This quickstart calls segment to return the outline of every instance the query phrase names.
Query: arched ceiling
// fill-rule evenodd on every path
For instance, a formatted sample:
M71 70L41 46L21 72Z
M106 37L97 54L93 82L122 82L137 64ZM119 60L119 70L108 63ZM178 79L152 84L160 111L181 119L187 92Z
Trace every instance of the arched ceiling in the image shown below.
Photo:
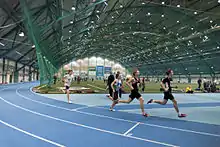
M73 59L76 59L93 56L100 56L120 63L126 67L138 67L143 73L150 74L161 74L166 68L172 68L176 73L183 74L215 74L220 73L220 67L218 63L220 59L220 5L217 0L208 0L204 1L198 0L119 0L37 0L39 1L26 0L29 12L32 16L31 20L35 26L38 26L40 34L39 44L47 46L43 52L49 60L58 66L67 63ZM22 2L17 0L2 0L0 12L1 13L0 24L0 42L5 43L4 47L1 46L0 57L5 57L17 60L26 64L36 64L36 56L35 49L32 47L34 42L29 40L26 34L30 34L30 29L26 28L27 18L27 14L23 14ZM18 34L23 31L25 36L21 38ZM16 24L9 27L2 27L10 24Z

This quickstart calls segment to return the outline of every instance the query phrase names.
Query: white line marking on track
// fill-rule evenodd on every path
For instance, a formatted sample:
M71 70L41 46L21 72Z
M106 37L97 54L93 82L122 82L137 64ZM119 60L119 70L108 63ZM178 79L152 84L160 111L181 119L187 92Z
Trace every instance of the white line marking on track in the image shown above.
M29 112L36 115L52 119L58 121L63 122L69 124L70 124L81 127L94 130L101 132L112 134L119 136L121 136L134 139L143 141L152 143L157 144L158 144L171 147L180 147L175 145L165 143L152 140L142 138L131 136L124 136L123 134L119 133L106 130L93 127L77 123L65 120L58 118L48 115L44 114L34 111L30 110L25 108L12 103L8 101L1 97L0 98L1 100L10 105L23 110L27 112Z
M137 123L131 128L122 135L126 135L125 136L129 133L141 123L139 122Z
M40 140L54 145L60 147L65 147L65 146L55 142L49 140L39 136L33 134L28 132L16 127L1 120L0 119L0 123L1 123L5 125L6 125L6 126L18 131L30 136L34 138L36 138Z
M71 109L71 111L75 111L88 108L90 107L88 106L84 107L81 107L73 109Z
M18 94L22 97L28 100L38 103L49 106L56 108L61 109L68 111L77 112L79 113L88 115L93 116L99 117L112 119L115 120L128 122L133 123L139 123L136 121L129 120L118 118L117 118L109 116L97 114L88 112L78 111L77 110L75 111L72 110L67 108L57 106L46 103L45 103L31 99L20 94ZM166 129L178 131L184 132L197 134L209 136L220 137L220 135L216 134L209 133L205 132L202 132L190 130L177 128L165 126L157 125L156 124L144 123L141 122L140 124L148 126L161 128ZM102 107L94 107L97 108L102 109Z
M107 90L102 88L89 84L87 84L87 85L98 89L106 91L104 90Z

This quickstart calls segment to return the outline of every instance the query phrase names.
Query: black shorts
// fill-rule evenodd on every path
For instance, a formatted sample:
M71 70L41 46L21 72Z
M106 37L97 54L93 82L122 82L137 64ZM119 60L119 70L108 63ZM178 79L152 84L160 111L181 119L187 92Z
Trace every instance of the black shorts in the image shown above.
M129 96L132 100L136 98L137 99L138 99L142 96L141 95L138 91L131 91L130 95Z
M116 91L115 90L113 99L116 100L118 99L118 91Z
M65 86L66 90L69 90L70 87L69 86Z
M109 87L109 93L112 98L113 96L113 91L111 87Z
M174 99L174 97L171 92L164 92L164 99L169 100L169 99L172 100Z

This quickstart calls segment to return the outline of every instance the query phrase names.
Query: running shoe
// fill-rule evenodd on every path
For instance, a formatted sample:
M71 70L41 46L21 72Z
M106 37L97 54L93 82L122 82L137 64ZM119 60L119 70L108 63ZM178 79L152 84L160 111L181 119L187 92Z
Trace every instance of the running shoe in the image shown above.
M72 104L72 101L67 102L70 104Z
M153 99L151 99L146 103L148 104L153 102Z
M145 116L143 117L146 117L151 116L149 114L145 113L141 115Z
M181 114L177 116L179 117L179 118L188 116L185 114Z
M116 109L110 108L109 110L114 112L115 110Z

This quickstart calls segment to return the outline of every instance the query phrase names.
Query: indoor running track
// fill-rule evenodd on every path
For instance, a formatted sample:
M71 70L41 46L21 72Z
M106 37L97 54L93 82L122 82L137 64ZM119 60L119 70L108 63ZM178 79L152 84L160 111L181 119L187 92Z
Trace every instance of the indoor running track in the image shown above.
M145 118L138 114L134 114L119 111L111 112L103 107L98 107L94 106L88 107L86 105L72 104L68 104L64 102L51 99L38 95L29 90L30 88L37 84L36 82L34 83L28 83L0 86L0 147L51 147L55 146L62 147L126 147L160 147L164 146L173 147L177 146L186 147L220 147L220 125L214 125L202 123L186 121L179 119L171 119L154 116L147 118Z

